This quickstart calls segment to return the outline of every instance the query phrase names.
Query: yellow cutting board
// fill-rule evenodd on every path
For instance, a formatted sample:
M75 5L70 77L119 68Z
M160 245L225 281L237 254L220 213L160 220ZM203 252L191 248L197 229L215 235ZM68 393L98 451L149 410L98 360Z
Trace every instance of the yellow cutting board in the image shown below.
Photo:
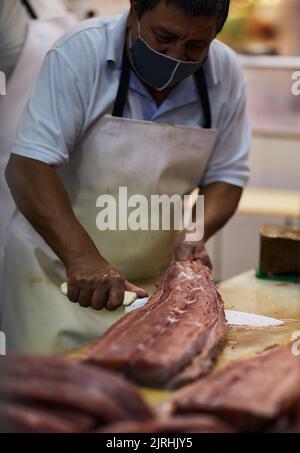
M248 312L273 317L284 320L284 325L273 327L252 328L233 326L229 328L227 343L214 368L214 372L219 371L234 361L253 357L267 348L278 344L287 344L292 341L295 332L299 331L300 337L300 284L285 283L255 279L255 271L249 271L221 283L218 289L223 298L226 309ZM157 389L139 388L140 393L151 406L157 407L167 400L171 392ZM69 358L76 360L83 358L87 350L92 346L93 342L68 355Z
M219 291L223 298L226 309L241 311L268 316L280 319L291 319L300 320L300 284L284 282L270 281L262 280L256 278L254 269L241 274L223 282L219 286Z
M215 366L213 372L219 371L227 366L231 363L237 360L243 360L254 357L265 349L274 345L287 344L292 341L292 336L298 331L300 337L300 320L288 320L283 325L274 327L254 328L241 327L233 326L229 328L227 343ZM157 407L167 400L171 393L163 390L150 389L146 388L140 388L139 391L147 402L153 407Z

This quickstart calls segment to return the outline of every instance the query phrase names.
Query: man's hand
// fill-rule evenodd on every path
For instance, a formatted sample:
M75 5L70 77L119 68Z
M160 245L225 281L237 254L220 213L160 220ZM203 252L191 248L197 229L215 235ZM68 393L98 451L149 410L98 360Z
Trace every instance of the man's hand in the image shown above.
M175 261L195 260L199 260L203 264L211 269L212 269L212 264L203 241L193 242L189 242L185 241L176 246L175 253Z
M78 303L83 307L90 307L96 310L101 310L105 308L110 311L114 311L120 307L123 303L125 291L131 291L136 293L140 297L147 297L148 295L145 291L126 281L123 275L116 269L100 257L98 258L77 258L71 262L67 269L68 283L68 297L71 302Z

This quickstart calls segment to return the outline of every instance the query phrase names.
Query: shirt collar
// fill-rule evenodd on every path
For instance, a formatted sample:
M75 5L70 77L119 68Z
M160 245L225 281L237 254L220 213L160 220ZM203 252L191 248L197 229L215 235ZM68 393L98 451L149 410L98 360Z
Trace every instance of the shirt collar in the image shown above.
M108 41L107 56L106 61L114 63L118 69L121 69L122 63L123 51L125 42L127 26L127 22L129 14L129 10L119 16L115 17L116 21L112 21L108 22L107 32L108 36Z
M129 14L129 10L128 10L120 16L116 16L114 21L108 21L108 26L107 31L108 35L107 62L112 62L116 65L117 69L121 69L122 65L122 60L126 34L127 26L127 22ZM217 53L215 49L216 43L213 41L210 49L208 58L204 66L207 77L207 82L209 86L217 85L221 81L219 63L217 57Z
M205 62L204 67L205 72L208 86L212 86L217 85L221 82L221 77L220 64L217 57L216 46L217 44L215 39L211 44L207 61Z

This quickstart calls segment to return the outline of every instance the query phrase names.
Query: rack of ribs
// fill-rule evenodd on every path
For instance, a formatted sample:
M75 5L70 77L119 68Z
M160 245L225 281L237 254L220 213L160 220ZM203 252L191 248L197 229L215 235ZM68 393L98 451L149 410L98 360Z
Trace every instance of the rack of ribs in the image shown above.
M209 372L225 342L227 329L223 302L212 279L211 270L198 261L173 262L162 280L157 287L149 301L144 307L128 314L117 323L90 348L84 360L108 369L120 372L131 380L144 386L173 388L184 385Z

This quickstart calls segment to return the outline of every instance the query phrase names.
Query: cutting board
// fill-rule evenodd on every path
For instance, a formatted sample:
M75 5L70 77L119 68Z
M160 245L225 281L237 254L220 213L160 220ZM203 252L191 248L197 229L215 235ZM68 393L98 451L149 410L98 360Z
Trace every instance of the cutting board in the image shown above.
M300 331L300 284L284 283L256 279L254 270L236 276L221 283L218 289L223 298L226 308L241 311L259 314L285 320L283 325L275 327L253 328L230 326L228 334L227 344L217 362L213 372L219 371L234 361L253 357L267 348L275 345L286 344L292 341L292 336L296 331ZM147 402L154 407L161 405L170 395L169 391L144 388L138 389ZM80 360L94 343L93 341L67 356L74 360Z
M280 319L291 319L300 320L300 284L285 282L267 281L256 278L254 269L241 274L223 282L219 286L219 291L223 298L225 304L225 308L235 310L253 313L272 317Z
M277 345L290 343L292 339L292 335L298 330L300 334L300 320L288 320L283 325L275 327L259 328L235 327L229 327L227 343L214 368L213 373L221 370L233 362L239 360L243 360L255 357L259 353L272 346ZM167 400L171 393L164 390L160 390L144 388L140 388L139 391L147 402L154 407L157 407Z

